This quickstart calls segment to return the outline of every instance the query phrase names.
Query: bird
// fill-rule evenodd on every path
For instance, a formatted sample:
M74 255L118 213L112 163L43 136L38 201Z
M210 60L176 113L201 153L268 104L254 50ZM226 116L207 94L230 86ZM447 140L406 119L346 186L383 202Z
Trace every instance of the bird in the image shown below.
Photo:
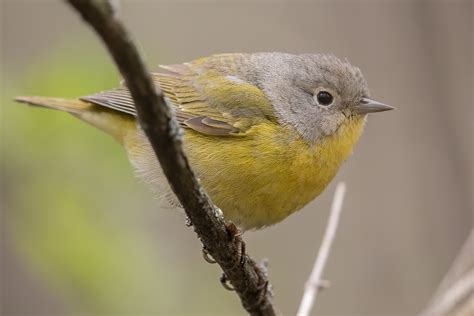
M368 114L395 109L388 105L371 99L367 83L359 68L330 54L293 54L270 52L266 53L237 53L212 55L181 64L162 65L150 73L156 88L161 90L183 132L183 148L193 170L213 202L223 213L225 219L235 224L243 231L259 229L278 223L302 208L322 193L334 177L342 164L351 154L363 131ZM34 96L18 96L15 101L67 112L110 135L122 144L137 175L157 194L172 206L180 208L180 204L168 184L149 141L138 122L134 102L126 85L122 83L119 87L74 99Z

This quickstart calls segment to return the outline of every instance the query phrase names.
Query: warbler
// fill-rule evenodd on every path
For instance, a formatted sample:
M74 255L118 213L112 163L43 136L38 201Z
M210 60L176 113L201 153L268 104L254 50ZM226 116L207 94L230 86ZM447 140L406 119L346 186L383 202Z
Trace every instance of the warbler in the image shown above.
M370 99L368 87L360 69L332 55L318 54L255 53L251 54L221 54L195 60L188 63L161 66L150 74L156 85L162 90L169 105L173 108L176 118L183 130L183 147L192 167L212 201L221 209L226 220L232 221L243 230L263 228L281 221L317 197L333 179L342 163L348 158L363 131L367 114L389 110L394 108ZM122 85L118 88L75 99L68 99L32 96L15 98L20 102L65 111L111 135L126 148L130 161L137 173L156 192L165 196L172 205L180 206L169 187L149 142L138 123L133 100L126 86Z

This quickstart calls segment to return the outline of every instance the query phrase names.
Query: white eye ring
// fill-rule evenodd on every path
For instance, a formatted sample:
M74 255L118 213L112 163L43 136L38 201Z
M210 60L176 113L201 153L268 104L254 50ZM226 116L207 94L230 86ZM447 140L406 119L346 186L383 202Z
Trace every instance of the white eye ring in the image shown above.
M318 88L315 92L313 96L314 101L316 105L322 108L327 108L331 106L335 103L336 97L334 93L329 89L325 88Z

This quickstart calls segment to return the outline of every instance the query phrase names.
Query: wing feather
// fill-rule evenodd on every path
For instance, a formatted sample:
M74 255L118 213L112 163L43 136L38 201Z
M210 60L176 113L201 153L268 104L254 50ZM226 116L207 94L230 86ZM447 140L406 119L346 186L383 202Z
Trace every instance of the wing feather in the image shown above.
M232 136L243 135L252 126L260 123L264 120L275 120L270 102L259 88L234 76L230 77L208 66L204 71L203 61L199 60L194 63L190 63L162 66L156 71L151 74L153 80L162 90L168 103L175 108L176 117L181 126L189 128L204 134L216 136ZM136 116L136 111L133 100L127 87L123 85L115 89L100 92L93 95L80 98L81 100L86 101ZM228 56L222 61L228 63Z

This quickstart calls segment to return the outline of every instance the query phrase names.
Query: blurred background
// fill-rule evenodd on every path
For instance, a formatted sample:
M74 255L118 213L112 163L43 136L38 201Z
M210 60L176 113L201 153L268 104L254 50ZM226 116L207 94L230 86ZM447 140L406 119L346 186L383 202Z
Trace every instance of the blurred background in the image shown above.
M348 191L338 235L324 275L333 285L321 294L313 313L319 315L416 315L426 305L472 228L473 192L473 113L472 90L473 9L471 1L222 1L121 1L120 15L135 38L149 67L187 61L214 53L276 51L295 53L328 52L349 60L363 70L374 98L399 108L395 111L370 117L364 136L332 185L316 201L278 225L261 231L245 233L248 251L256 259L268 258L270 279L274 287L276 306L286 315L295 314L322 237L336 181L346 180ZM79 96L114 87L121 79L100 41L69 7L60 1L47 0L25 1L1 0L1 228L0 251L1 278L0 315L245 315L235 294L224 290L219 283L220 269L202 261L200 244L180 213L158 208L159 203L133 175L123 150L113 139L66 114L26 107L11 102L15 95Z

